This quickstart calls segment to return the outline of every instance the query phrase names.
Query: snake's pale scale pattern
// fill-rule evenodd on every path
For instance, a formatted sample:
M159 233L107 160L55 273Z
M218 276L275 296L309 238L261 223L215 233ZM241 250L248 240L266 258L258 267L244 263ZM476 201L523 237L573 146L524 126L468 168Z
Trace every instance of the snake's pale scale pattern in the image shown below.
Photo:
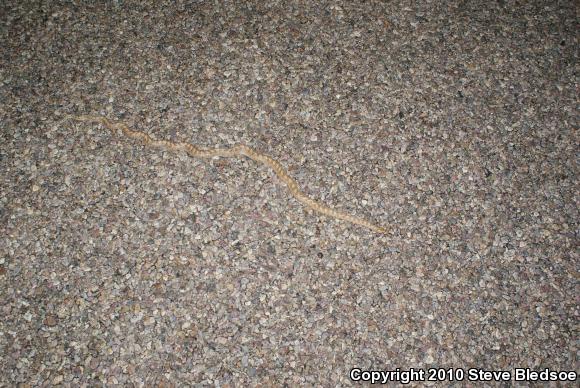
M84 122L93 122L100 123L112 131L119 130L127 137L138 140L148 146L163 149L169 151L183 151L195 158L230 157L234 157L245 156L267 166L272 169L280 180L285 184L292 195L295 199L307 207L319 213L341 220L366 227L378 233L387 234L387 229L373 224L366 220L331 208L309 197L300 190L297 183L285 170L280 163L269 156L259 152L243 144L239 144L229 148L224 148L206 149L200 148L190 143L180 142L173 142L165 140L157 140L145 133L131 129L123 123L118 122L114 122L105 117L99 116L82 115L80 116L68 116L64 119L72 119Z

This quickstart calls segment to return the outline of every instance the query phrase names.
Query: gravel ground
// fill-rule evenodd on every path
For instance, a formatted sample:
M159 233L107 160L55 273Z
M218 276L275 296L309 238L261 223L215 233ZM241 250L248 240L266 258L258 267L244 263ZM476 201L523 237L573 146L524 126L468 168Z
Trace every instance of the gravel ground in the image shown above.
M578 5L573 1L364 2L256 1L252 2L190 1L110 1L89 5L74 1L3 1L0 7L0 234L0 358L0 386L194 385L237 386L351 385L350 368L389 370L452 368L578 370L578 201ZM104 115L158 138L219 148L243 142L279 160L307 194L332 206L389 228L394 232L385 236L317 214L297 203L268 168L243 158L202 160L146 147L96 124L61 120L67 115Z

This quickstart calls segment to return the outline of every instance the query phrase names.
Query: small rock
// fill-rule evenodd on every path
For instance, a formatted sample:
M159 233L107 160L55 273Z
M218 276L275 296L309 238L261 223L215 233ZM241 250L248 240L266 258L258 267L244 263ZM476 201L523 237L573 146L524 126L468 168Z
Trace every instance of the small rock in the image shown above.
M44 324L50 327L52 327L56 325L57 323L56 317L54 315L50 314L45 317Z
M228 340L224 337L218 337L216 340L217 343L221 345L224 345L228 343Z
M98 359L94 358L90 360L89 366L92 370L96 370L98 367L100 363Z

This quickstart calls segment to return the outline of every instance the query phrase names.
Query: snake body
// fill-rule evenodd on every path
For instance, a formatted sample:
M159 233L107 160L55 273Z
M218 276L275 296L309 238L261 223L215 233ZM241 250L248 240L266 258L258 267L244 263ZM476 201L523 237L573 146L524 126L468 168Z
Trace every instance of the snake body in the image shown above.
M272 169L277 176L286 186L294 198L308 208L327 216L362 226L381 234L386 234L387 230L364 219L333 209L322 203L311 198L300 190L298 184L286 171L278 161L263 153L259 152L244 144L240 144L227 148L217 148L211 149L201 148L193 144L184 142L175 142L155 139L144 132L130 129L127 125L121 122L114 122L103 116L80 115L82 116L68 116L68 118L83 122L93 122L102 124L113 132L120 130L125 136L139 141L147 146L175 152L182 151L195 158L232 157L245 156Z

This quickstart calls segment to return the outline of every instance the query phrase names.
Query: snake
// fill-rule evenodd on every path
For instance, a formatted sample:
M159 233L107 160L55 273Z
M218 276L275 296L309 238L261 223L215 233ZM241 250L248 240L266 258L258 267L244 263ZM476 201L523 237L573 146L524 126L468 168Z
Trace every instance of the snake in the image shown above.
M246 157L266 166L272 170L289 191L293 198L306 207L320 214L367 228L379 234L387 234L387 229L356 216L332 208L323 203L312 198L303 192L294 178L290 176L281 163L264 153L258 151L244 144L237 144L227 148L205 148L186 142L177 142L154 138L143 132L129 128L125 123L111 120L104 116L80 115L78 116L66 116L64 120L72 119L77 121L101 124L112 132L120 131L127 137L138 141L146 146L172 152L184 152L194 158L210 159L216 157L224 157L229 158Z

